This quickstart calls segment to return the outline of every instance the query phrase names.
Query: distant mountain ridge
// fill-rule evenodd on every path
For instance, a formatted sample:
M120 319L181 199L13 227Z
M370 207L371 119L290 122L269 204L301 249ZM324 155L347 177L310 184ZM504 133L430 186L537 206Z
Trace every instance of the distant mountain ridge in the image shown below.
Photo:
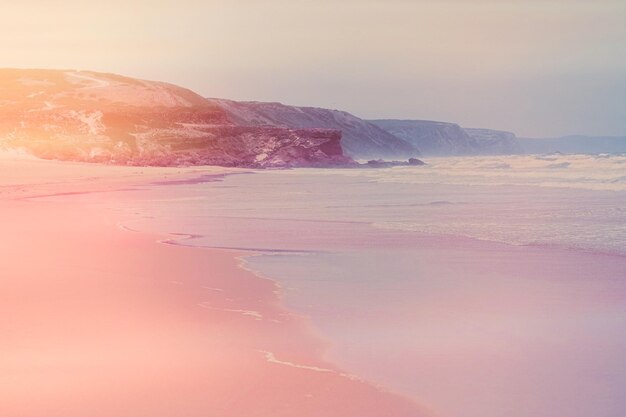
M325 109L321 108L292 106L279 103L250 101L244 102L222 99L211 98L207 100L213 105L221 107L234 124L252 126L272 126L296 128L319 128L340 130L342 134L342 147L345 153L351 157L360 159L379 158L406 158L420 155L419 148L373 124L344 111Z

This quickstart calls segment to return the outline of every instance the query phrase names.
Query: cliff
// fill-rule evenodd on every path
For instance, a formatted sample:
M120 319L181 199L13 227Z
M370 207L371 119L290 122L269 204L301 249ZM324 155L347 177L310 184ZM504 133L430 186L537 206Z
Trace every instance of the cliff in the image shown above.
M519 141L514 133L489 129L485 129L465 128L465 130L476 142L481 155L515 154L519 154L523 152L522 148Z
M254 102L240 102L222 99L209 99L209 102L223 109L233 123L240 125L255 126L280 126L294 128L320 128L340 130L342 134L342 147L345 153L351 157L360 159L381 158L404 158L420 155L419 150L414 146L375 125L346 112L312 107L303 107L291 106L278 103Z
M41 158L136 165L216 165L262 167L287 166L319 166L351 163L350 159L343 155L340 143L342 133L331 130L236 126L222 108L189 90L166 83L138 80L118 75L81 71L1 69L0 73L0 147L23 149Z
M141 152L133 162L142 165L211 165L260 168L269 167L325 167L351 165L355 162L343 155L341 147L341 132L335 130L319 129L292 129L272 127L221 126L196 126L197 137L170 136L146 141L149 145L143 147Z
M371 122L392 134L412 144L420 149L425 156L446 156L469 155L475 152L476 148L476 143L459 125L451 123L415 120L373 120Z
M510 133L486 129L467 129L453 123L417 120L372 120L371 122L392 134L412 144L420 149L425 156L456 156L502 154L516 154L521 152L521 148L514 134Z

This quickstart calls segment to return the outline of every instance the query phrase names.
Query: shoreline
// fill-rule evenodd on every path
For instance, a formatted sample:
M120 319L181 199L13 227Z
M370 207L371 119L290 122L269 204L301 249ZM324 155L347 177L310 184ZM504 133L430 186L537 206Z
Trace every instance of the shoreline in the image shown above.
M421 416L432 415L413 402L348 376L319 356L326 344L309 326L282 306L273 280L260 278L240 266L241 251L198 248L160 243L173 235L146 232L130 233L120 227L131 214L116 208L119 201L129 197L117 192L121 186L140 187L165 176L175 180L197 174L198 168L183 170L122 168L30 161L26 182L16 174L12 185L5 175L0 184L0 218L11 220L5 228L6 238L0 248L3 255L0 284L0 313L11 321L0 320L0 330L6 336L0 349L0 389L2 414L38 417L179 415L246 416L272 417L281 416L377 416L384 415ZM42 168L39 179L33 170L37 164ZM59 176L50 175L50 166L60 171Z
M624 255L559 246L519 245L462 236L436 236L405 231L377 229L367 222L310 220L295 212L295 218L271 217L284 202L272 203L259 216L254 202L266 194L248 196L241 212L218 215L237 194L258 186L275 187L284 177L274 176L262 178L238 179L223 187L224 192L213 213L202 201L189 213L191 218L177 223L158 217L134 224L138 229L187 232L198 229L192 240L182 240L177 244L208 248L243 248L241 242L250 245L242 256L245 269L281 285L288 309L311 319L316 331L333 343L325 358L359 377L402 394L445 415L483 416L503 414L506 400L520 398L506 389L527 393L527 401L516 406L527 410L526 415L543 417L552 404L542 396L554 386L564 386L564 392L583 389L590 379L601 379L606 372L603 356L593 352L618 350L621 305L617 302L625 290L619 278L626 275ZM593 407L603 407L596 401L559 403L556 408L569 410L571 416L583 416ZM498 402L462 393L475 387L487 398L505 390ZM190 193L210 193L213 185L183 190L177 194L178 199ZM621 383L598 383L607 396ZM367 249L387 250L392 258L382 258ZM400 282L396 279L414 274L418 283ZM472 399L495 409L472 409ZM406 263L409 255L419 261L399 268L398 261ZM523 364L508 376L497 372ZM432 388L446 380L440 393ZM603 327L613 334L596 334ZM301 207L292 200L285 207ZM447 291L427 293L441 286ZM352 260L344 256L352 251L356 253ZM539 375L553 368L553 374ZM574 352L583 359L573 360ZM300 190L298 182L291 189ZM421 322L421 328L410 327Z
M551 386L568 386L577 391L591 380L597 380L601 390L612 392L620 384L601 382L608 370L602 362L611 360L596 352L620 350L623 318L624 285L619 281L626 273L626 263L621 255L556 248L549 249L459 238L457 247L440 248L420 244L420 275L424 282L416 286L405 283L401 277L414 269L396 266L408 253L394 252L393 259L380 257L375 253L357 251L355 256L337 251L305 257L287 255L245 256L245 267L262 276L277 280L286 290L285 303L287 307L309 318L319 332L334 343L324 358L362 377L428 405L444 415L483 416L485 408L471 409L474 403L488 404L497 392L504 398L516 398L509 390L526 393L527 398L516 406L533 410L527 415L548 416L551 408L540 402L540 391L549 392ZM386 264L389 268L359 269L353 258L365 259L366 265ZM599 403L590 400L576 413L573 405L570 415L583 415ZM508 261L490 264L487 271L483 263L504 256ZM511 404L491 409L491 415L498 415ZM377 277L390 282L382 285L366 282ZM443 293L427 289L441 285L450 290ZM615 335L596 334L604 326ZM584 333L597 335L597 341L582 337ZM351 272L339 275L332 271L339 268ZM333 294L331 300L319 302L325 294ZM572 381L564 381L561 377L571 372ZM501 371L520 366L513 374ZM341 278L353 284L338 284ZM448 402L452 394L458 404ZM563 345L559 338L571 341Z
M193 415L280 417L357 415L378 417L383 413L406 416L446 415L484 416L485 409L472 409L474 401L491 401L474 394L463 404L464 392L457 379L489 396L508 386L520 393L578 367L564 361L559 370L539 378L531 368L538 363L550 370L559 357L612 348L619 335L580 339L578 331L595 332L596 318L610 328L621 326L618 300L625 294L619 281L607 284L605 278L626 273L622 255L560 246L519 245L464 236L436 235L376 227L372 222L313 219L217 216L177 223L202 205L194 196L216 197L217 191L231 189L222 204L227 209L241 188L218 182L199 189L194 186L229 175L218 168L154 169L96 166L94 176L89 163L71 168L91 173L77 179L9 187L0 182L0 217L15 220L7 230L22 251L0 242L0 253L7 255L0 271L16 275L23 269L40 271L25 274L36 286L0 281L0 314L23 320L18 296L45 302L25 308L25 315L44 310L43 324L21 326L42 339L40 344L24 349L10 339L0 350L0 369L10 370L0 381L0 394L23 398L0 412L11 415L19 411L27 417L83 417L87 406L104 410L102 417L113 414L136 417L162 412L164 403L172 413L188 412ZM63 413L51 414L42 409L25 409L31 391L60 384L86 398L72 410L70 393L53 391L39 403L53 402ZM532 393L522 407L537 407L529 414L538 417L551 406L540 407L541 392ZM523 382L498 374L498 368L521 363L526 365L512 374ZM69 309L76 301L75 315L58 314L54 299L66 300ZM132 393L131 412L107 405ZM586 382L584 375L551 382L548 387ZM27 376L25 358L35 358L29 369L34 379L14 385ZM238 404L243 392L252 393L256 403ZM18 325L0 321L0 330L19 331ZM85 299L108 307L94 314ZM298 243L313 223L314 239ZM419 284L395 280L415 273ZM569 407L572 416L595 403ZM40 366L64 369L46 376ZM574 349L560 352L561 337ZM226 239L223 245L206 245L212 238ZM444 285L447 291L428 295L428 290ZM110 382L121 376L129 378L118 387ZM165 387L183 387L182 392L168 393ZM63 324L74 329L77 335L65 334ZM450 379L442 394L435 386ZM157 392L160 404L146 400ZM245 183L258 186L261 176ZM493 409L487 414L500 415L503 409ZM357 263L345 254L358 253ZM216 393L216 398L206 399L205 392ZM406 265L408 255L419 260ZM30 256L43 265L30 265ZM437 345L440 338L453 344ZM250 196L253 203L265 195Z

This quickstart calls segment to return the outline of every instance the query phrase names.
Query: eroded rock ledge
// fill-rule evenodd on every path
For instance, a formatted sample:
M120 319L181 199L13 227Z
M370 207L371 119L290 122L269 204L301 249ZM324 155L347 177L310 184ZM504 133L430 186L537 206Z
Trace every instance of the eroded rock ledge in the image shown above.
M232 121L222 108L189 90L166 83L140 80L109 74L81 71L0 69L0 148L23 150L41 158L129 165L173 166L194 165L213 165L261 168L268 167L343 166L353 164L353 160L342 153L340 130L318 129L297 129L273 126L241 126Z

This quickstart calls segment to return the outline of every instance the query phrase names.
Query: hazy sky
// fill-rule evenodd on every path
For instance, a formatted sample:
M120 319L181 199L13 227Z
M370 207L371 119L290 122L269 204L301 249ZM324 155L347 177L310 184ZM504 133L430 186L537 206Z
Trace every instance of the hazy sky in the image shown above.
M515 131L521 136L550 136L570 134L626 135L626 0L500 0L416 0L283 0L127 1L23 0L2 6L0 18L0 66L90 69L176 83L190 88L206 96L270 101L344 109L364 118L410 118L454 121L468 127L490 127Z

